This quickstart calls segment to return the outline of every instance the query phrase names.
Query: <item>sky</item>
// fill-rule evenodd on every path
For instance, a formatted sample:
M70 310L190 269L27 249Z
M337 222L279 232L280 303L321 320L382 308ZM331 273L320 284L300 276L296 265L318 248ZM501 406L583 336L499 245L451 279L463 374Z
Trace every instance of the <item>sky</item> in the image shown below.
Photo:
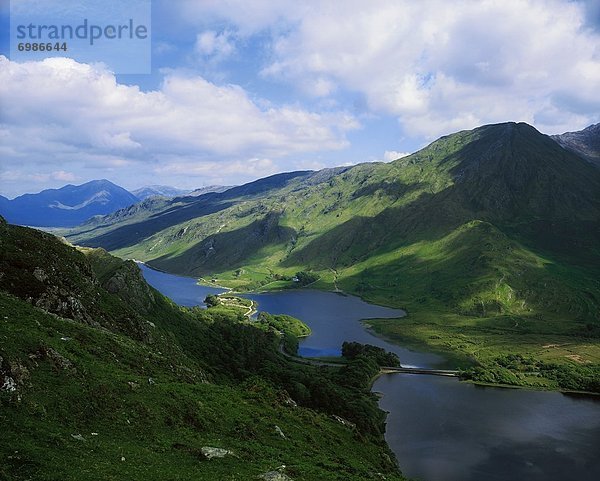
M315 169L373 161L389 161L415 151L441 136L489 123L523 120L547 135L579 130L600 121L600 0L334 0L152 0L151 74L115 74L105 65L58 57L32 61L10 60L8 0L0 0L0 194L7 197L105 178L131 190L145 185L160 184L189 189L216 184L235 185L284 171Z

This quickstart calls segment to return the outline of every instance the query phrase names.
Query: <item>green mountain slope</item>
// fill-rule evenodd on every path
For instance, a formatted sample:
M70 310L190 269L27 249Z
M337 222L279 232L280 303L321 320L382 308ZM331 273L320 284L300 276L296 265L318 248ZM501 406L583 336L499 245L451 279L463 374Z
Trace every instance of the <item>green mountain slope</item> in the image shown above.
M600 171L527 124L507 123L487 126L443 137L417 153L387 164L375 163L298 175L269 190L210 199L220 209L169 225L152 220L164 214L156 211L137 224L131 219L105 224L100 235L79 230L69 233L74 242L108 247L121 256L139 258L158 268L187 275L216 277L219 283L243 289L293 286L289 279L299 270L312 270L321 278L315 287L327 288L340 287L372 301L406 308L423 326L432 319L445 319L438 327L491 323L501 328L517 325L516 337L502 346L495 342L471 349L456 341L456 331L433 334L426 329L410 328L411 339L486 362L500 352L511 352L519 347L538 356L525 339L524 327L546 344L562 344L553 341L576 338L574 353L560 348L547 357L564 362L576 362L564 356L581 356L582 362L600 362L600 351L586 348L598 334L600 319ZM385 334L408 337L407 320L384 328ZM146 233L132 240L122 236L125 221L130 229L140 225ZM198 205L183 210L205 209L207 200L198 199ZM181 207L173 206L163 212L173 216ZM444 342L434 342L437 334Z
M77 250L52 236L35 230L7 225L0 217L0 421L3 427L0 439L0 478L9 480L98 479L252 479L285 465L284 473L296 480L333 479L382 479L402 479L382 438L384 414L378 410L375 397L369 393L369 377L379 368L367 359L337 370L292 364L278 352L279 337L264 324L250 325L240 309L221 306L205 310L179 308L144 282L136 265L113 257L101 250ZM222 458L212 458L206 448L220 448L230 452ZM336 413L354 423L344 425L332 417Z

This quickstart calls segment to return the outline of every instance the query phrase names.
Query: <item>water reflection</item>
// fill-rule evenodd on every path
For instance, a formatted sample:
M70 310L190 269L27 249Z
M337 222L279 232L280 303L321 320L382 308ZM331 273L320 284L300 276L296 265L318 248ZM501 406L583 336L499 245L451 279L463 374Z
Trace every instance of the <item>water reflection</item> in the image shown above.
M593 398L575 398L557 393L479 387L445 378L421 376L389 375L379 378L373 389L384 392L380 406L389 412L386 440L394 451L405 474L429 481L532 480L600 480L600 465L595 458L600 446L600 403Z

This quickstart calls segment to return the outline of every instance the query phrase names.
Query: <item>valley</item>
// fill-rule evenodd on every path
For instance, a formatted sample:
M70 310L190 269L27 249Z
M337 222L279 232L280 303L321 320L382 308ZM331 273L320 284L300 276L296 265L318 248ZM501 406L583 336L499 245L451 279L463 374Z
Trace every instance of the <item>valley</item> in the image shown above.
M600 437L600 404L597 397L518 389L502 389L471 384L453 379L452 359L408 347L398 338L391 342L377 337L366 329L361 318L388 317L385 321L398 326L408 320L402 311L369 304L356 297L308 289L290 289L273 292L243 294L257 304L259 311L290 315L306 322L311 334L299 339L298 352L302 357L285 355L297 364L334 367L340 365L343 343L349 341L377 347L397 358L405 368L382 367L373 384L373 391L378 395L380 407L386 410L386 440L396 456L404 474L412 478L436 481L472 481L493 478L501 470L506 478L535 480L560 479L594 480L599 474L595 466L596 445ZM143 272L152 278L156 289L170 288L174 276L154 272L146 267ZM185 286L190 279L179 276L179 282ZM382 363L387 366L393 363L386 359ZM199 292L206 287L197 285Z
M103 247L124 258L137 258L160 270L209 279L211 283L239 290L274 290L294 287L293 277L299 272L310 272L318 280L310 287L327 290L340 289L376 303L407 310L406 322L374 321L370 325L383 336L442 352L455 360L457 366L482 368L474 376L486 381L534 386L539 388L598 390L600 311L600 170L525 123L493 124L443 137L415 154L387 163L372 163L313 172L280 174L222 192L133 206L64 233L72 243ZM521 355L527 362L505 363L503 356ZM543 364L532 367L529 358ZM559 344L562 348L543 348Z
M563 452L560 465L573 464L568 475L580 479L596 475L586 467L598 437L596 393L600 392L600 252L600 175L596 167L524 123L491 125L443 137L417 153L392 162L280 174L221 191L173 198L154 196L104 216L95 216L73 229L51 230L67 239L2 222L1 299L6 322L1 328L8 347L0 349L3 405L12 435L0 447L19 446L20 455L11 459L10 469L31 476L51 468L68 478L84 467L64 463L65 456L79 456L91 472L116 473L104 460L134 459L129 475L142 475L145 455L156 457L155 472L186 476L199 472L207 479L227 473L254 476L276 472L296 480L335 479L342 471L346 479L401 479L394 456L406 474L431 480L473 479L496 472L510 456L513 475L543 480L554 473L552 461L543 454L576 441L581 449ZM382 365L369 354L342 364L332 362L346 341L364 342L398 355L403 367L379 377ZM530 425L526 450L514 419L531 419L533 403L541 422ZM44 397L54 382L76 403L68 406L61 397ZM281 333L285 350L325 360L303 362L282 354ZM475 403L472 419L460 421L465 406ZM436 413L424 425L418 405ZM428 373L459 374L462 380L414 373ZM97 396L107 408L88 411ZM467 459L453 456L454 449L474 454ZM94 436L101 431L109 438L99 445ZM332 446L315 462L323 442ZM35 465L36 451L45 453L41 465ZM566 412L570 423L557 423ZM528 388L507 391L498 386ZM501 434L494 425L508 426ZM216 452L224 461L210 460Z
M360 2L270 0L180 1L5 0L0 7L0 481L597 481L600 471L600 0L384 0ZM34 34L26 25L57 25L76 33L67 46ZM114 25L138 26L143 35L109 35Z

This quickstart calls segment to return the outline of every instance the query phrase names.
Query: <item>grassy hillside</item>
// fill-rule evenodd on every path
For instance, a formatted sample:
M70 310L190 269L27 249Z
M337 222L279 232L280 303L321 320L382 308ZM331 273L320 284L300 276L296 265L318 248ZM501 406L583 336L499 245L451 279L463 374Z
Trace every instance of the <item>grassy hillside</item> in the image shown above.
M207 310L179 308L145 283L134 263L121 261L100 250L79 251L50 235L33 230L1 224L0 229L0 416L4 434L0 437L0 478L9 480L100 479L257 479L260 475L280 469L294 480L335 479L402 479L382 438L384 416L369 391L369 378L379 368L363 360L352 367L322 369L294 364L278 353L279 336L265 325L255 326L245 321L244 309L220 306ZM214 451L206 448L217 448L229 451L223 458L209 458ZM345 425L334 418L334 414L349 420Z
M487 363L495 354L518 352L529 342L524 335L548 336L548 344L564 344L563 336L574 341L573 353L552 349L548 356L561 364L580 366L600 363L597 350L581 347L597 343L600 313L600 171L527 124L507 123L482 127L444 137L415 154L387 164L377 163L289 176L268 190L250 189L199 200L195 207L186 207L182 212L207 208L208 203L214 211L168 225L153 221L164 214L155 212L140 221L138 216L106 221L99 236L84 229L69 233L73 241L108 247L121 257L133 257L170 272L199 276L239 289L293 287L290 277L300 270L311 271L321 279L313 287L330 289L338 287L374 302L409 309L407 320L378 324L381 333L456 353L464 361ZM487 325L509 335L510 342L489 347L478 340ZM148 234L131 239L123 235L125 223L129 230L137 226ZM174 205L163 212L172 216L182 208ZM478 347L470 348L463 342L465 338Z

